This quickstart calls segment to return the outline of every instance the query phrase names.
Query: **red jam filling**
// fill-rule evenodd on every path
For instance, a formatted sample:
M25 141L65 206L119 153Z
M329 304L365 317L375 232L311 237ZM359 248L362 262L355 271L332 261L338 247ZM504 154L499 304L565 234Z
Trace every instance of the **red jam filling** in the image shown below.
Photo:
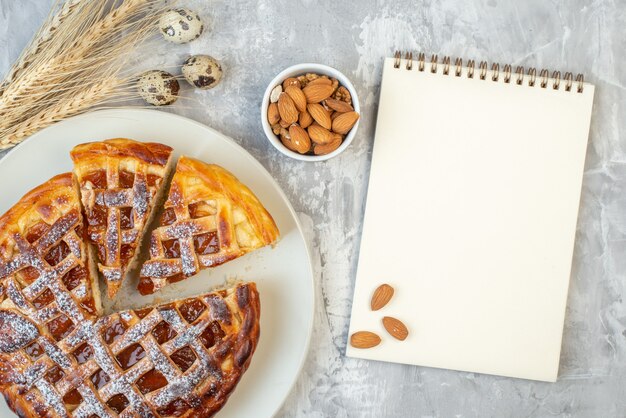
M125 371L137 363L144 358L146 354L144 348L139 344L135 343L128 347L117 355L116 358L119 364Z
M218 237L217 232L213 231L208 233L197 235L193 237L194 246L197 254L206 255L216 253L220 251L219 241Z
M191 323L199 317L202 312L206 310L206 306L198 299L189 299L184 301L179 308L180 313L184 317L187 322Z
M180 349L173 353L170 357L173 362L178 366L183 373L187 371L193 364L197 358L193 350L188 346L187 346Z
M119 415L129 404L129 402L127 398L122 394L116 394L107 401L107 405L115 412Z
M152 331L152 334L156 341L161 345L175 337L177 334L175 330L165 321L161 321L156 325Z
M138 388L142 394L146 394L166 386L168 382L164 375L155 369L153 369L146 373L138 379L135 383Z
M118 319L112 324L107 328L106 328L102 334L102 336L105 341L109 345L113 343L123 335L126 330L126 326Z
M107 189L107 181L106 170L98 170L83 176L83 184L90 182L97 189Z

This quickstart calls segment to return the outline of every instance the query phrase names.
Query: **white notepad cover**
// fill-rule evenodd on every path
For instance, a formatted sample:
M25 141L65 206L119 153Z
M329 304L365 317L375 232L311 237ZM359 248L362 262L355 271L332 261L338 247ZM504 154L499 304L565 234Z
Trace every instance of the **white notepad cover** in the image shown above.
M498 81L491 81L491 71L483 81L476 70L474 78L468 78L464 68L461 77L428 71L418 71L416 62L411 70L394 67L394 59L385 59L385 63L349 335L360 330L374 331L384 340L377 347L359 350L348 345L347 356L555 382L557 377L568 288L594 90L594 86L585 82L583 92L565 91L563 80L558 89L540 87L539 78L532 88L526 75L523 84L505 83L501 73ZM376 286L388 282L396 291L388 305L379 311L370 311L370 300ZM381 320L384 315L398 318L410 329L406 341L395 340L384 330Z

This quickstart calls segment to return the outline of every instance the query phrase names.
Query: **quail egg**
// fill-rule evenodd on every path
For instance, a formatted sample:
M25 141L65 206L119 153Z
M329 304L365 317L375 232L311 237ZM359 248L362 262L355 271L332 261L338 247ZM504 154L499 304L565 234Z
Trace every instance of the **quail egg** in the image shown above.
M182 72L187 81L192 85L200 89L209 89L215 87L219 82L222 76L222 68L218 61L212 57L207 55L196 55L188 58L184 63L182 67Z
M202 33L204 29L203 23L197 13L189 9L183 8L179 8L166 11L161 17L159 21L159 26L161 33L165 40L179 44L190 42L198 38Z
M137 83L139 93L146 102L155 106L159 106L172 104L177 100L180 87L179 83L173 75L167 72L159 70L153 70L145 72L141 75Z

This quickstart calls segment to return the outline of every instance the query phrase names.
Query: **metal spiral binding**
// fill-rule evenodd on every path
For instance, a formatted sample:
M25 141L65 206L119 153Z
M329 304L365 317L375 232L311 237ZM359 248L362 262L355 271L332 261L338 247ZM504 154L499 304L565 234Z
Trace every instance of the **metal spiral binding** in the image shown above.
M491 75L490 80L497 82L502 78L503 82L508 84L513 81L516 85L523 85L525 80L530 87L537 86L546 89L551 86L552 90L559 90L563 81L565 91L570 92L575 83L576 93L582 93L584 88L584 74L578 74L575 78L571 72L565 72L562 78L560 71L553 71L551 77L548 69L541 69L537 77L537 68L531 67L526 70L523 66L517 66L513 74L513 67L509 64L504 65L500 72L500 64L492 62L490 71ZM426 55L420 52L417 56L417 62L416 71L423 72L427 68L430 73L437 73L440 67L443 75L452 75L456 77L461 77L465 68L467 78L473 78L476 73L480 80L486 80L489 70L489 62L480 60L476 72L476 61L468 60L464 68L462 58L456 58L453 65L451 64L452 60L449 56L444 56L440 61L437 54L433 54L427 62ZM404 58L406 62L405 69L411 71L414 67L413 52L406 52ZM402 51L396 51L394 55L394 68L400 68L402 64ZM449 71L453 66L453 72Z

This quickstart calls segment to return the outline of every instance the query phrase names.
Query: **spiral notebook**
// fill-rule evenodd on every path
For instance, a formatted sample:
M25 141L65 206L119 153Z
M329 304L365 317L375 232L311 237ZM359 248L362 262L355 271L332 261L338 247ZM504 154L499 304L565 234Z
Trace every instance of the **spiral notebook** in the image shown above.
M385 59L376 131L349 335L359 331L372 331L381 337L381 344L364 350L347 345L347 356L553 382L557 377L581 188L594 91L594 87L578 75L471 61L406 56ZM369 304L374 291L382 282L391 285L396 293L384 308L373 312ZM385 329L381 319L386 316L398 318L410 332L405 341L394 339Z

